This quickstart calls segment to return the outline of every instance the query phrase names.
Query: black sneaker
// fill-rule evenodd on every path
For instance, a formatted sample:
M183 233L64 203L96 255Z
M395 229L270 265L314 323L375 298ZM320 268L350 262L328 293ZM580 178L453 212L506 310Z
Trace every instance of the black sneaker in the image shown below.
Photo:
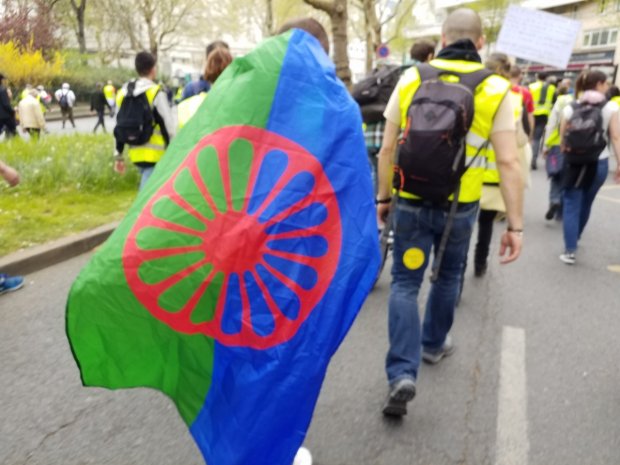
M545 219L547 220L551 220L555 217L559 210L559 204L551 204L548 210L545 215Z
M411 401L415 397L416 391L415 382L409 378L403 378L395 383L391 388L382 411L383 415L390 416L400 417L407 414L407 403Z
M487 265L486 263L481 265L475 264L474 267L474 276L479 278L484 276L486 274L487 270Z

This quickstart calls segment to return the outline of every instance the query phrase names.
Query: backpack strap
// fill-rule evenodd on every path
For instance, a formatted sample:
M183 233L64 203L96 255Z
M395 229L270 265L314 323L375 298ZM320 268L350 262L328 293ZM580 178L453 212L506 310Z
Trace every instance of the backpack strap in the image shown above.
M133 97L136 83L136 80L132 80L128 83L127 90L127 96L132 97Z
M545 83L545 84L542 85L541 90L541 91L538 102L537 103L541 105L545 103L548 91L549 85Z
M485 68L469 73L457 73L460 78L460 83L464 85L470 89L474 93L475 89L487 78L494 74L492 71Z
M442 74L442 70L434 67L426 63L422 63L416 66L420 77L421 82L436 79Z

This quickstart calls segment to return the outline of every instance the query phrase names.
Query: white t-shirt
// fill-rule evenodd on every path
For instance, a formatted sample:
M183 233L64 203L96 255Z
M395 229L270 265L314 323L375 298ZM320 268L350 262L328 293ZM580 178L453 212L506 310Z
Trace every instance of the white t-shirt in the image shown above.
M609 158L611 148L609 142L609 137L608 135L611 119L614 113L618 112L620 108L618 106L615 102L609 101L604 105L602 109L603 125L605 132L604 136L608 143L602 153L600 154L599 159L605 159ZM567 121L572 115L574 110L572 105L568 104L563 110L562 115L563 120Z

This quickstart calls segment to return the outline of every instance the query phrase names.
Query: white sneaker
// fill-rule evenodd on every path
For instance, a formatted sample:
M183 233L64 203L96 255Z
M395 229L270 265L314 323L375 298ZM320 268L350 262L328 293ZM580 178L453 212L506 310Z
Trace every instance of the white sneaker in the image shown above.
M567 252L561 254L559 258L562 262L566 264L571 265L575 264L576 260L576 256L575 253Z
M293 465L312 465L312 457L308 449L304 448L305 447L300 447L296 455L294 460Z

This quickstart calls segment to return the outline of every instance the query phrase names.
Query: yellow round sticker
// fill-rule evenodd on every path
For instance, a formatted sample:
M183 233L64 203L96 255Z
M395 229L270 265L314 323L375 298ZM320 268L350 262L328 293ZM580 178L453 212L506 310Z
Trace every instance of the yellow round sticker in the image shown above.
M411 248L406 250L403 256L403 262L406 268L412 270L416 270L420 268L424 264L425 258L425 254L421 249L417 248Z

